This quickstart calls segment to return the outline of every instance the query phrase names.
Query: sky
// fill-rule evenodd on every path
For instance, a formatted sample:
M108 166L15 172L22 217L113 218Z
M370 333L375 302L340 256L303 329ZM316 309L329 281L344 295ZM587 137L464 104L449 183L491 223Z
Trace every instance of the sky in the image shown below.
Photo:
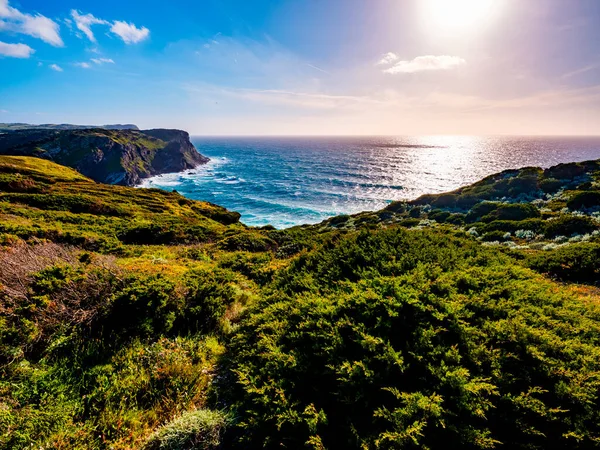
M134 123L143 128L181 128L195 135L406 135L439 134L484 135L600 135L600 0L171 0L101 0L0 0L0 122L100 124Z

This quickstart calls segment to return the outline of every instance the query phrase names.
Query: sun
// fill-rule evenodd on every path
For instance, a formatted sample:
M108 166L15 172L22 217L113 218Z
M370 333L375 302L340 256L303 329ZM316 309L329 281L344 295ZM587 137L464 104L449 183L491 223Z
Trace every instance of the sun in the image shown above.
M424 8L423 13L427 23L431 26L436 27L440 31L465 32L485 26L492 17L496 14L500 0L419 0Z

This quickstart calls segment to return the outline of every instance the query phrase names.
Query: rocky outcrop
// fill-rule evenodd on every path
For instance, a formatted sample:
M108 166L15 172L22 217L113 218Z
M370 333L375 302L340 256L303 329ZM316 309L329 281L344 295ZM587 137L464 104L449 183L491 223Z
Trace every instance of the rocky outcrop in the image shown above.
M141 179L164 173L175 172L191 169L209 161L199 153L190 141L188 132L178 130L159 129L140 131L128 130L86 129L82 130L21 130L0 134L0 154L9 155L35 156L48 159L74 169L98 182L132 186L140 183Z

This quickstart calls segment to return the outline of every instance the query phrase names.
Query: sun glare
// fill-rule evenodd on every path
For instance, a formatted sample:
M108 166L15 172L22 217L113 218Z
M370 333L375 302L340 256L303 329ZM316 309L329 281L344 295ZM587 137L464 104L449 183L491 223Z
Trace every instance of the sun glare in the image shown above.
M421 0L424 7L424 15L428 24L440 31L463 32L467 32L485 25L495 15L499 0Z

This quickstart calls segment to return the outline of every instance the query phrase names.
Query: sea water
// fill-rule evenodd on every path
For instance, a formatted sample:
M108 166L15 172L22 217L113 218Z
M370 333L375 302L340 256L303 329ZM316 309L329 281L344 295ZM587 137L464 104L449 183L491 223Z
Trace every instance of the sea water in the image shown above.
M191 139L199 152L211 159L208 164L180 173L162 175L145 180L143 186L174 190L189 198L211 202L241 213L242 223L255 226L272 225L279 228L316 223L333 216L383 208L392 201L415 198L423 194L446 192L477 181L488 175L507 169L535 166L546 168L561 163L580 161L600 158L600 137L527 137L419 136L412 137L196 137Z

